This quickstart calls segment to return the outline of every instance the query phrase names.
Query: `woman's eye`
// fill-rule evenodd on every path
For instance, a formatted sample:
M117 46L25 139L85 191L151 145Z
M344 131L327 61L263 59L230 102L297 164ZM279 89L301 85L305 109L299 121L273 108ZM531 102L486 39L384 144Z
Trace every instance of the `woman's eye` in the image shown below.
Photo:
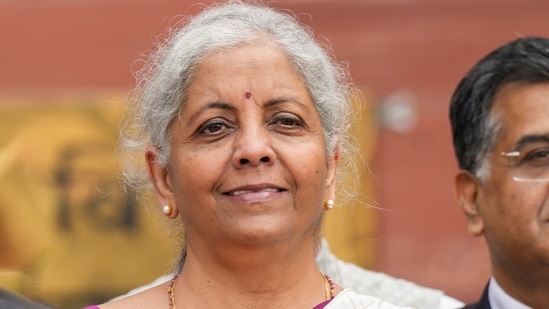
M531 164L549 164L549 148L540 148L542 149L537 149L530 152L525 156L524 160Z
M227 128L227 126L224 122L216 121L214 122L208 122L204 124L199 128L198 133L201 134L215 134L220 132Z
M303 122L299 119L295 117L291 117L283 116L285 117L280 117L275 119L275 124L280 125L286 127L290 127L303 126Z

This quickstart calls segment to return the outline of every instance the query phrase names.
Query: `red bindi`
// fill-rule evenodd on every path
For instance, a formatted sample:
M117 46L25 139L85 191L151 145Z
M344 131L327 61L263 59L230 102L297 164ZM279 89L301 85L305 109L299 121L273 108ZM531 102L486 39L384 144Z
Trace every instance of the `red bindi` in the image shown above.
M251 92L245 92L245 98L248 99L251 97Z

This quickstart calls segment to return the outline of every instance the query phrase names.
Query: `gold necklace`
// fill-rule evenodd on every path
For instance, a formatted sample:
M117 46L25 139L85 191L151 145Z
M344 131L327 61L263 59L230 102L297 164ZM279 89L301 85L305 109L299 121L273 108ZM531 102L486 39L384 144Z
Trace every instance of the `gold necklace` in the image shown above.
M326 300L331 300L333 297L334 299L334 286L335 286L333 282L329 276L320 271L319 271L323 278L324 282L325 296Z
M335 297L334 296L334 284L330 277L322 272L319 271L321 275L323 278L324 283L325 297L326 301L330 300ZM175 275L173 279L170 282L168 287L168 291L169 309L176 309L175 294L175 289L174 291L176 281L179 275Z
M168 295L169 305L169 309L176 309L175 298L175 293L174 289L176 280L178 276L179 275L175 275L173 279L170 281L168 289Z

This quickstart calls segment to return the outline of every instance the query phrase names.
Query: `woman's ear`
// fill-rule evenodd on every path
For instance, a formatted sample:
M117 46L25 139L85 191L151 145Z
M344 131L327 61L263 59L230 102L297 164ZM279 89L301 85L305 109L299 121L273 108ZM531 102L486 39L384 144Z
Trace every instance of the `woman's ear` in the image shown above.
M334 145L332 152L328 155L327 168L326 191L326 199L335 200L336 196L336 189L337 167L340 156L340 148L339 139L338 135L333 137Z
M482 213L478 201L480 183L478 179L468 171L460 170L455 178L455 196L459 205L462 209L468 221L468 230L471 235L476 236L481 236L484 232L484 226Z
M147 170L155 191L157 199L165 215L172 219L178 217L178 209L173 194L172 185L169 176L168 169L161 165L159 161L159 149L153 146L149 146L146 150L145 155Z

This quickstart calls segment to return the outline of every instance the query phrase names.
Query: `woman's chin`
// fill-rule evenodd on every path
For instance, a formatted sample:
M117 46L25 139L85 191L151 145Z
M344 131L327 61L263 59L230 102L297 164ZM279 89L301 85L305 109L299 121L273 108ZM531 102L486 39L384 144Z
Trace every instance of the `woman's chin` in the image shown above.
M232 233L228 233L224 236L231 237L229 241L237 245L262 246L271 246L286 241L290 241L292 238L297 237L296 233L290 231L287 225L274 223L266 224L256 223L258 224L247 224L234 229Z

